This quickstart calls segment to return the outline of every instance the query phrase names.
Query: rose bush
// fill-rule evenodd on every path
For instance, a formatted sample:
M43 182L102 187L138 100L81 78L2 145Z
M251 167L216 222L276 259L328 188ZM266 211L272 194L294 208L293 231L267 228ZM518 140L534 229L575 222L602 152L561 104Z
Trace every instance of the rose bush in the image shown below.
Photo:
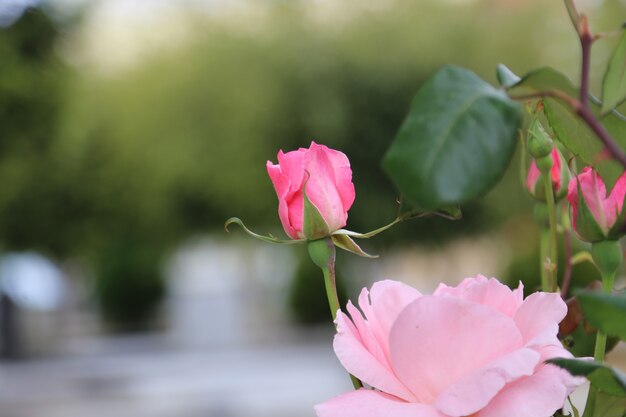
M293 239L313 239L323 237L323 235L305 236L304 227L304 217L305 213L304 194L306 188L306 197L317 210L327 227L326 233L330 234L346 225L349 210L355 200L355 190L352 181L352 173L349 161L345 154L339 151L311 142L309 149L301 148L295 151L284 153L280 150L277 156L278 164L267 161L267 170L276 191L279 201L279 216L285 232Z
M334 340L334 349L342 365L352 374L376 390L362 389L347 393L315 407L318 417L548 417L563 405L567 396L581 381L558 367L543 363L548 359L556 357L571 357L557 338L558 324L565 316L567 307L558 294L537 292L523 300L522 285L513 291L496 280L480 276L466 279L458 287L439 286L433 295L422 295L416 290L397 281L376 282L369 291L364 288L359 297L360 312L350 303L346 306L351 318L340 312L337 317L337 334Z
M626 196L626 173L622 174L617 181L608 197L606 195L606 187L601 177L590 167L586 167L579 175L569 182L567 198L572 208L572 222L574 230L581 239L588 242L596 242L608 239L616 239L625 234L626 215L623 211L624 200Z

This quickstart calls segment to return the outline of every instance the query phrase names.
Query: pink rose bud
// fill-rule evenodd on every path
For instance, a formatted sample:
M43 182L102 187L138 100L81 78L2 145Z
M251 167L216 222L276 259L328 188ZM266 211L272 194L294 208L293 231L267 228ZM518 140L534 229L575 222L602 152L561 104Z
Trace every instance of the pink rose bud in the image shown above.
M579 175L569 182L567 198L572 208L572 214L573 228L581 239L588 242L594 242L617 239L626 233L626 217L623 209L626 192L626 173L621 174L607 199L605 184L599 175L590 167L586 167Z
M315 407L318 417L447 417L472 416L489 417L518 416L549 417L562 407L568 395L585 380L571 376L567 371L544 362L554 357L573 358L557 338L558 324L566 316L567 306L557 293L535 292L524 299L521 286L513 291L493 278L489 279L479 275L475 278L468 278L455 288L441 284L432 295L423 295L413 288L396 281L375 282L370 291L364 288L359 297L360 312L351 302L346 308L350 316L339 311L336 319L337 333L334 339L334 351L346 370L372 388L348 392Z
M558 200L565 196L567 190L565 185L569 180L570 176L567 164L562 155L557 148L552 148L551 155L553 163L550 172L555 199ZM541 173L538 168L535 160L533 160L529 169L526 180L526 187L533 198L542 201L546 201L544 182L541 177Z
M355 192L349 160L345 154L339 151L312 142L308 149L302 148L284 154L282 150L277 154L278 164L267 161L268 173L276 191L279 202L279 216L285 232L293 239L318 239L329 235L346 225L349 210L355 199Z

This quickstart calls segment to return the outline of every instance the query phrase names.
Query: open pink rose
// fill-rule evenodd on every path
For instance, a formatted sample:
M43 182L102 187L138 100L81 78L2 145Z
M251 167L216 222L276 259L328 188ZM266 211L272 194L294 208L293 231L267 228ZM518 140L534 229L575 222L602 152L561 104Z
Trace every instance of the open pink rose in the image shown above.
M496 280L479 276L465 279L457 288L440 285L433 295L421 295L417 290L395 281L376 282L369 292L364 288L358 300L363 315L350 302L347 307L351 318L340 312L337 317L337 334L334 341L334 349L342 365L352 374L374 389L362 389L345 394L315 407L318 417L549 417L564 404L567 396L582 381L557 367L543 362L554 357L571 357L557 338L558 324L565 316L567 307L558 294L537 292L523 300L522 286L513 291Z
M626 226L626 217L623 212L623 207L626 194L626 173L622 174L617 181L608 197L606 193L606 187L601 177L591 167L587 167L578 175L569 182L567 199L571 203L573 228L581 239L590 242L595 242L607 239L616 239L624 235Z
M283 154L282 149L278 154L278 164L267 161L267 170L279 198L279 217L286 233L293 239L310 238L304 234L303 227L304 208L303 191L306 183L306 194L309 200L318 211L331 233L345 226L347 221L348 211L355 200L355 193L349 159L341 152L312 142L308 149L303 148Z

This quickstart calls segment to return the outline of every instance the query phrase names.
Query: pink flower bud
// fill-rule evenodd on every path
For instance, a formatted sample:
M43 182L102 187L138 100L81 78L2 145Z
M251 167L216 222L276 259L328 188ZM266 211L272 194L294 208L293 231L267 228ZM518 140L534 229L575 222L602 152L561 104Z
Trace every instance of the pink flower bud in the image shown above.
M553 163L552 167L550 171L553 189L556 201L561 198L566 194L566 189L564 185L570 178L569 170L563 157L557 148L553 148L551 152ZM533 160L529 169L526 180L526 187L533 198L543 201L546 200L543 180L541 178L541 173L538 168L535 160Z
M284 154L282 150L277 154L278 161L276 165L268 160L267 165L268 173L276 191L279 202L279 216L285 231L292 239L313 238L304 234L304 217L305 205L303 193L306 187L306 196L312 205L316 208L330 233L342 228L346 225L349 210L355 199L355 193L349 160L345 154L339 151L312 142L308 149L302 148Z
M624 200L626 193L626 173L621 174L607 199L605 184L599 175L590 167L586 167L577 177L572 179L569 184L567 198L572 208L572 218L574 230L583 241L596 242L609 239L616 239L622 236L626 231L624 227L626 222L623 210Z

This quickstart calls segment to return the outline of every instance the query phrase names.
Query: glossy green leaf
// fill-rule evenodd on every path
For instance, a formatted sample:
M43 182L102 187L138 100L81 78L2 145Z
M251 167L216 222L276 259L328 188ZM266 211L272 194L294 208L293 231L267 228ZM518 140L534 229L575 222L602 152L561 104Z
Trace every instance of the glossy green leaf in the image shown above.
M547 361L547 362L558 366L567 370L571 375L586 377L597 389L610 395L626 397L626 375L618 370L599 362L575 359L555 358Z
M413 101L408 115L383 160L383 167L403 195L419 209L434 210L447 206L467 202L485 193L500 179L509 163L517 142L517 132L521 122L521 107L508 98L504 92L493 87L468 70L452 66L445 66L427 81L418 92Z
M594 292L583 292L578 294L578 298L584 313L584 315L591 325L609 335L618 337L623 340L626 340L626 295L613 295Z
M508 67L503 64L498 64L496 71L496 75L499 83L502 87L508 88L518 83L522 79L511 71Z
M602 105L602 114L614 108L626 99L626 29L622 35L612 55L603 78L602 93L603 104Z

